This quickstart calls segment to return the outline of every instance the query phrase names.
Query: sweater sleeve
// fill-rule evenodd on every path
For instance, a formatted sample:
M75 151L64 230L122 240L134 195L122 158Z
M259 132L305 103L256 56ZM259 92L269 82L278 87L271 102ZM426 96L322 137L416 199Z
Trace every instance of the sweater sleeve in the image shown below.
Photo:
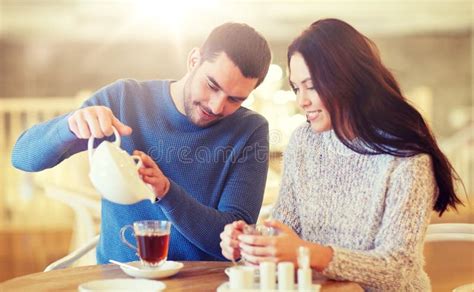
M217 258L224 259L221 253L219 234L223 231L225 225L237 220L243 220L250 224L256 222L262 203L268 168L268 151L269 147L268 130L268 124L266 120L251 136L244 149L235 160L221 195L217 209L202 204L192 197L182 188L172 181L168 194L156 205L161 207L167 217L181 234L200 249Z
M12 162L13 166L24 171L33 172L39 171L56 166L60 162L76 153L83 151L87 149L87 139L79 139L69 130L68 119L72 112L38 124L25 131L18 139L12 151ZM98 90L92 97L85 101L81 108L96 105L103 105L113 109L112 106L113 99L120 99L122 96L124 82L118 81Z
M83 147L77 140L75 136L69 129L67 120L70 114L65 114L48 121L38 124L25 131L18 139L13 149L11 158L13 166L23 171L34 172L53 167L73 154L80 151Z
M335 246L331 246L334 252L332 261L322 273L330 278L341 279L358 282L366 286L372 287L383 290L392 290L398 286L413 271L415 265L421 265L424 261L419 258L422 254L423 243L437 191L430 157L424 153L413 157L396 159L394 168L388 183L385 211L381 221L381 225L375 240L373 249L362 251L346 249Z
M298 154L297 131L295 131L290 139L290 140L284 154L282 181L280 187L279 195L273 211L273 218L280 221L289 226L298 234L301 235L301 225L298 214L296 209L298 206L296 199L295 187L295 181L297 177L298 168L297 167L299 159Z

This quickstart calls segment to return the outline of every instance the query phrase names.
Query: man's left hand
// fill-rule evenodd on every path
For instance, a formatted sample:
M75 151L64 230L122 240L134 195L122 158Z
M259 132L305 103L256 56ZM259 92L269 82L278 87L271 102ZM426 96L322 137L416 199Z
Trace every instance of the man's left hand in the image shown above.
M143 152L142 151L134 150L133 155L138 155L141 159L143 164L138 171L143 181L148 184L152 187L155 194L158 199L162 199L166 195L169 190L170 186L170 182L168 178L164 174L152 158Z

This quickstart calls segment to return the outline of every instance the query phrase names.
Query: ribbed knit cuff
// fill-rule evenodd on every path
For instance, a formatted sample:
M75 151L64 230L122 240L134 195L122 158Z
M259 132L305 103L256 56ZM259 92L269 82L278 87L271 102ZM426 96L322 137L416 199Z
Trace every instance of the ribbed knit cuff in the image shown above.
M166 195L155 203L159 204L163 211L167 213L171 213L175 211L177 205L181 200L182 202L181 197L185 194L184 192L179 185L176 184L173 180L169 179L170 183L170 187Z
M332 248L333 252L333 256L327 267L321 272L323 275L329 278L339 280L343 280L339 275L340 271L344 269L344 260L346 260L341 248L330 246Z
M68 119L69 117L72 113L71 113L62 117L62 119L56 124L58 137L59 137L60 141L65 142L71 142L77 139L77 138L73 132L69 129Z

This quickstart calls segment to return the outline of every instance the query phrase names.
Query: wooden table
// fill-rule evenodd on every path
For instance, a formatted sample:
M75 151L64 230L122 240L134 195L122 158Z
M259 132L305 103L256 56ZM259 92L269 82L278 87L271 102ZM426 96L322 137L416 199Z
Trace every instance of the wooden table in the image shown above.
M95 265L93 266L77 267L32 274L15 278L7 281L0 284L0 291L77 291L79 284L94 280L120 278L129 278L117 265ZM225 267L230 267L231 263L225 262L184 262L184 267L179 273L172 277L160 280L164 282L167 287L165 291L215 291L224 282L228 281L228 278L224 272ZM322 284L322 291L364 291L358 284L350 282L340 282L328 280L318 275L315 279L313 276L313 282Z

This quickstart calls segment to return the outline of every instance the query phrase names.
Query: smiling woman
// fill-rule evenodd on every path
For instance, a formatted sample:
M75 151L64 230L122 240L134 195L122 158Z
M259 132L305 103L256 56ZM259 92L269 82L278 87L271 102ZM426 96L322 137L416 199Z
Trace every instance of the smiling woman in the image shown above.
M298 105L306 113L307 123L296 129L291 138L285 153L283 174L279 196L273 212L274 220L267 221L265 225L279 229L280 235L276 237L245 234L245 222L237 221L227 225L221 235L222 254L231 260L240 257L253 264L269 261L281 262L288 261L296 263L298 247L305 246L311 251L310 266L330 278L359 282L368 291L431 291L430 281L423 268L423 247L425 234L433 209L441 215L449 208L455 209L461 202L454 191L453 183L457 176L446 157L440 150L423 118L404 98L394 77L382 63L374 43L347 23L337 19L322 19L313 23L292 42L288 49L289 78L291 86L297 96Z
M330 114L321 100L313 84L311 74L301 53L296 52L291 58L289 67L290 69L290 84L294 92L299 96L298 101L300 108L302 108L306 114L307 120L310 124L312 129L316 132L322 132L330 130L332 127Z

